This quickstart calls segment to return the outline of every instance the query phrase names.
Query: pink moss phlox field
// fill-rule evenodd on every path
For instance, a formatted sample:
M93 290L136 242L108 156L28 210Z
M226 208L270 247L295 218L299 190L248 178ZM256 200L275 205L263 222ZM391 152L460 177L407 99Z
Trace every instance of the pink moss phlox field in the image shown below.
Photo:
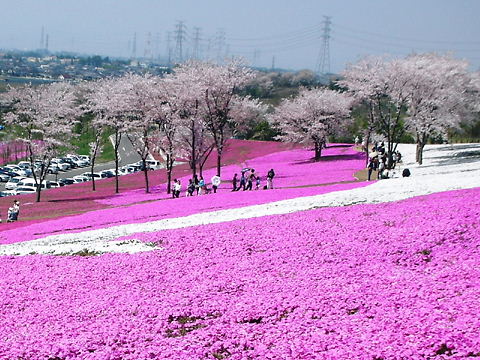
M262 179L262 188L265 183L265 175L272 166L277 174L274 180L275 189L266 191L238 192L232 193L230 182L222 183L217 194L185 198L183 190L181 199L173 199L166 193L164 185L153 186L151 194L145 194L144 189L130 190L113 197L104 195L104 199L95 201L98 208L83 214L63 217L47 221L25 223L20 227L10 224L2 224L2 233L0 233L0 244L19 242L61 233L95 229L123 224L136 223L188 215L200 212L213 211L260 204L304 196L317 195L333 191L346 190L368 185L366 182L359 182L319 186L311 186L353 180L353 173L364 166L363 154L359 153L350 146L331 146L324 150L324 160L317 162L311 162L311 150L301 149L275 153L249 160L241 166L233 165L224 167L224 173L232 175L246 166L253 167ZM22 216L28 216L29 210L37 206L33 201L22 206ZM104 209L98 209L101 205L118 206L138 203L142 201L152 201L147 203ZM66 206L70 203L68 198L51 204L51 207ZM85 183L75 185L79 190L88 192L90 184ZM215 170L211 169L205 171L205 178L209 181ZM105 190L100 190L94 195L101 198ZM181 177L184 188L188 177ZM49 190L61 194L64 189ZM75 206L74 197L70 202Z
M322 159L318 162L312 161L312 149L301 149L278 152L248 160L240 164L226 166L222 168L222 180L221 189L231 189L231 180L236 172L239 177L243 167L255 169L256 174L260 175L262 187L266 184L266 175L272 167L276 173L274 181L274 187L281 188L299 186L305 186L355 180L354 173L365 167L364 154L354 150L351 145L334 144L323 150ZM126 192L110 197L98 200L102 204L118 206L143 201L167 197L165 193L165 185L154 187L151 194L147 194L141 189ZM209 183L212 176L217 172L215 168L204 170L204 180ZM191 175L179 177L185 191Z
M133 255L111 254L94 257L58 257L50 256L6 257L0 259L0 359L46 359L297 359L462 359L480 355L480 234L480 188L424 196L399 202L323 209L146 234L141 240L161 243L162 250Z
M50 235L96 229L125 224L138 223L178 217L204 212L216 211L266 203L305 196L318 195L334 191L346 190L368 185L368 182L355 182L351 183L322 186L301 188L291 188L279 190L272 190L244 191L236 192L226 191L208 195L191 197L184 197L177 199L167 199L122 207L117 207L92 211L82 214L64 217L43 222L26 224L21 227L3 230L0 234L0 244L15 243L45 237Z

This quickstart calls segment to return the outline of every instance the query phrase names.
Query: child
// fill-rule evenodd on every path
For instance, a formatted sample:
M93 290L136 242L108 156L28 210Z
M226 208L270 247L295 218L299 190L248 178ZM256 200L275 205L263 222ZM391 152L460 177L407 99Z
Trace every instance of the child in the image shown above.
M255 190L258 190L260 188L261 180L260 176L258 175L256 178L256 186Z

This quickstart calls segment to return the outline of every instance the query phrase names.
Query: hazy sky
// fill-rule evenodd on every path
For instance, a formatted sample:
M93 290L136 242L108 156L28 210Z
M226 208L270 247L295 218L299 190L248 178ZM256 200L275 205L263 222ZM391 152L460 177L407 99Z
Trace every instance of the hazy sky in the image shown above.
M175 26L180 21L184 22L186 32L182 50L183 57L194 53L195 26L199 28L197 55L202 58L229 55L241 55L256 66L272 67L273 57L276 67L295 69L316 69L322 46L322 21L324 16L331 16L330 63L331 72L340 72L346 64L368 54L382 54L405 55L412 52L436 51L441 52L452 51L456 57L468 59L476 71L480 66L480 0L235 0L0 0L2 15L0 23L0 48L39 49L42 42L42 26L44 30L43 45L48 35L48 46L51 51L61 50L103 55L131 57L135 48L135 56L159 57L166 58L169 54L167 32L171 32L170 51L171 57L180 51L175 48Z

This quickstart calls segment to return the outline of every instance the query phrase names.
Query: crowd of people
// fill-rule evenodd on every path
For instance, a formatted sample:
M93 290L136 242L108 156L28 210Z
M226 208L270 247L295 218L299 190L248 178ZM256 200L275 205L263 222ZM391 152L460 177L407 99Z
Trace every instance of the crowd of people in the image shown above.
M383 141L381 144L376 143L373 147L369 157L369 161L367 166L368 172L368 181L370 181L373 172L377 170L377 179L387 179L395 176L398 169L398 164L402 162L402 154L398 151L393 151L390 157L386 151ZM401 176L407 177L411 174L408 169L404 169Z
M236 172L232 179L232 191L241 191L257 190L261 189L262 182L259 174L255 172L255 169L247 168L242 169L240 178ZM218 174L211 177L211 188L209 188L203 176L194 175L189 181L185 192L185 196L188 197L196 195L201 195L213 193L216 193L221 183L221 178ZM182 190L181 179L174 179L171 190L173 198L179 198ZM263 189L273 189L273 180L275 176L274 170L270 169L266 176L266 183L263 187Z

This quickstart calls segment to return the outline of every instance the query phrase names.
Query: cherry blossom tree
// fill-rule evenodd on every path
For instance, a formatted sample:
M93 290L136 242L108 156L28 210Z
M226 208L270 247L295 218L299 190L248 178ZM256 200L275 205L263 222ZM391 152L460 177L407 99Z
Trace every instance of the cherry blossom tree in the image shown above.
M203 120L214 141L217 152L217 174L220 175L222 162L221 161L226 141L235 123L231 113L234 104L239 90L246 86L247 83L254 78L255 73L237 61L233 61L225 65L216 65L208 63L199 63L197 67L196 77L203 88L204 96L202 104L204 113Z
M7 122L12 125L18 139L26 144L27 156L30 163L37 189L37 203L41 198L41 184L45 181L52 158L58 155L62 147L69 146L69 141L73 134L73 129L76 122L76 118L79 113L76 104L76 95L72 86L65 83L56 83L48 85L32 86L31 84L20 88L10 88L6 96L11 106L12 112L6 115Z
M119 179L118 175L119 161L119 149L122 137L125 134L130 130L131 124L129 120L130 110L130 104L127 100L130 88L130 84L123 78L106 78L91 84L93 90L85 96L87 101L86 107L95 115L94 123L98 126L105 129L110 129L113 133L112 137L115 157L115 192L119 193Z
M407 103L407 108L408 115L406 119L410 131L415 137L417 146L416 153L416 160L420 165L423 161L423 150L429 138L433 135L442 136L446 133L447 129L458 128L467 111L472 85L472 78L468 72L468 65L466 61L454 59L450 56L431 54L420 54L407 57L402 63L402 71L410 74L411 80L408 86L409 95Z
M269 118L273 125L280 129L282 134L277 137L281 140L313 145L315 150L315 162L321 159L321 150L326 144L328 137L335 134L345 123L345 120L349 118L351 106L353 102L353 98L347 94L323 88L319 89L302 89L297 97L285 100L276 108L274 113Z
M177 67L174 74L167 76L166 80L169 84L170 95L169 102L177 104L175 106L178 110L177 114L179 122L180 145L184 150L185 156L189 163L193 176L196 176L198 166L201 177L203 168L205 163L215 146L212 138L206 128L205 124L202 120L204 106L202 106L204 90L199 80L197 67L200 63L192 62L188 62Z
M146 161L151 156L151 152L154 147L158 137L155 130L155 122L151 115L151 110L154 106L153 101L155 101L155 90L161 79L148 75L143 76L131 74L127 74L123 79L129 88L126 100L128 102L129 114L130 130L127 135L134 148L140 157L142 162L145 181L145 189L146 193L150 193L149 186L148 167Z
M387 152L391 158L393 152L400 138L405 132L405 128L403 122L403 118L410 94L409 92L413 74L403 71L402 60L395 59L391 60L379 57L369 57L362 60L355 64L349 65L343 73L343 80L339 81L339 85L345 87L359 100L363 100L367 107L369 115L370 127L375 129L375 132L383 136L387 141Z
M175 84L164 79L157 79L150 93L148 116L155 125L158 134L157 139L156 148L162 155L165 159L165 166L167 173L167 193L171 193L171 184L173 168L176 158L183 155L184 146L183 148L180 141L180 123L179 119L180 103L178 102Z

